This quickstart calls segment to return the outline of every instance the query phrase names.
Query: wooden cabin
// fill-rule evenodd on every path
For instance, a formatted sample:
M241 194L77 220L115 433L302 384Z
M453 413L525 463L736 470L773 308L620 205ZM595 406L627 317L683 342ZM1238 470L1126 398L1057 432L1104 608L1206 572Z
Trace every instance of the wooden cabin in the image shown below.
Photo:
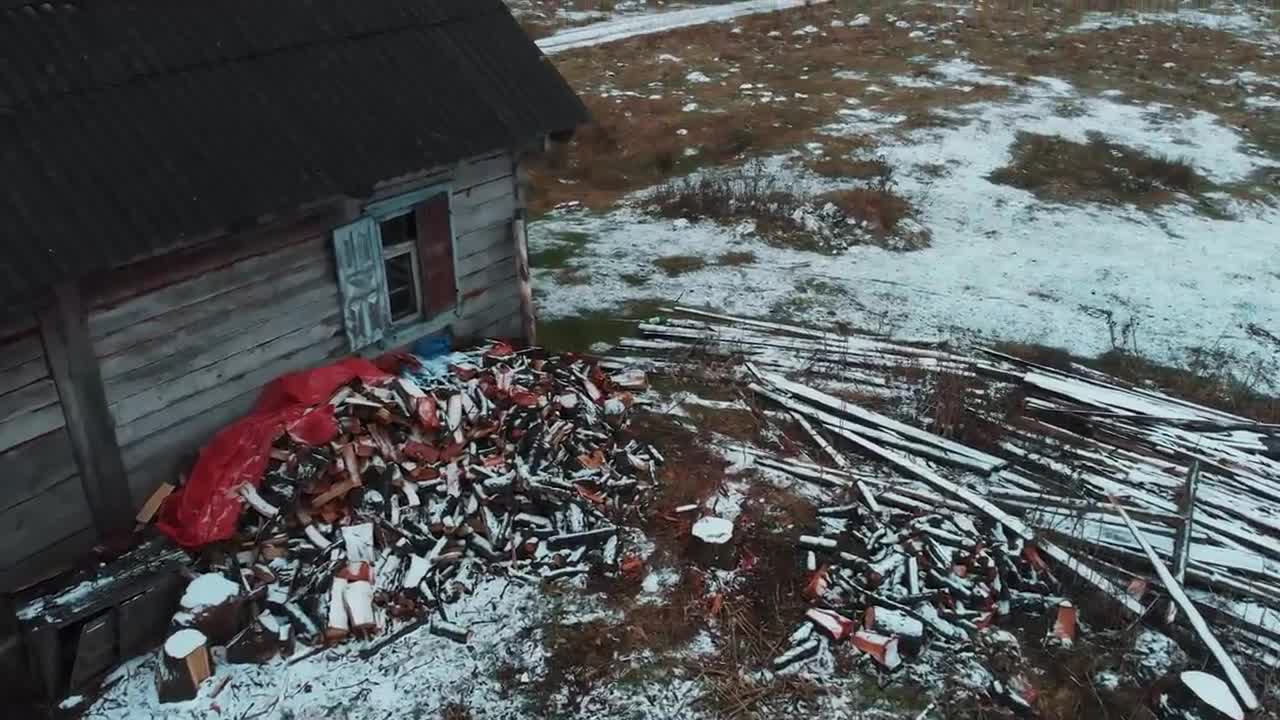
M51 575L115 532L130 529L137 509L161 483L175 481L214 432L246 413L270 379L353 353L374 355L447 330L456 338L529 336L533 322L525 246L523 158L586 120L582 103L498 0L114 0L0 1L0 404L0 595Z

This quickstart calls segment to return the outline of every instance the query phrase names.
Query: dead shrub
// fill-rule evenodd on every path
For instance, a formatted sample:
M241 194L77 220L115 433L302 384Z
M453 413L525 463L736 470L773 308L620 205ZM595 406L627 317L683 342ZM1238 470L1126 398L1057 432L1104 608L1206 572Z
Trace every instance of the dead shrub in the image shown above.
M703 269L707 263L702 257L689 255L673 255L658 258L654 260L654 265L661 269L670 277L676 277L683 274Z
M755 253L748 251L732 251L720 255L716 260L716 264L722 266L734 267L753 264L758 260Z
M662 216L693 221L710 220L725 222L750 219L769 226L785 229L797 229L797 224L791 217L803 204L803 200L785 191L775 176L767 172L762 162L755 162L727 173L703 174L696 177L670 181L657 188L649 199L651 206Z
M1041 365L1064 371L1071 371L1075 359L1066 349L1036 343L998 342L993 344L993 350Z
M818 197L820 201L831 203L837 207L845 217L855 219L863 223L873 232L893 232L901 220L910 215L911 207L905 200L886 189L872 188L855 188L830 192Z
M1087 143L1077 143L1060 137L1021 132L1015 144L1012 163L991 173L989 177L991 181L1028 190L1043 199L1059 201L1089 201L1107 203L1131 202L1141 204L1155 204L1169 199L1174 193L1196 194L1204 184L1203 179L1186 161L1162 156L1151 156L1131 148L1110 142L1098 134L1092 134Z
M1259 389L1274 376L1274 367L1269 363L1253 364L1227 351L1210 349L1193 349L1183 367L1160 364L1139 355L1119 349L1114 349L1095 358L1081 361L1086 365L1136 385L1152 385L1178 397L1264 423L1280 423L1280 398Z
M809 163L809 167L818 174L832 178L847 178L861 180L876 180L882 177L892 176L892 169L882 157L868 159L845 157L824 157Z

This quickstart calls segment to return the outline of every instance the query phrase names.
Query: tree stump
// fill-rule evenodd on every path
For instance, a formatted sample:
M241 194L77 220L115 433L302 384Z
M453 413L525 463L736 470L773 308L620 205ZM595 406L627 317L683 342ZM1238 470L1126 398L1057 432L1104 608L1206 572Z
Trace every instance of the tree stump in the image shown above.
M730 570L736 567L736 548L733 542L734 526L732 522L723 518L708 516L696 521L692 527L690 547L690 556L700 565Z
M180 602L181 609L191 616L191 624L208 638L211 645L223 645L236 636L245 625L245 608L238 584L216 573L209 573L196 577L187 587Z

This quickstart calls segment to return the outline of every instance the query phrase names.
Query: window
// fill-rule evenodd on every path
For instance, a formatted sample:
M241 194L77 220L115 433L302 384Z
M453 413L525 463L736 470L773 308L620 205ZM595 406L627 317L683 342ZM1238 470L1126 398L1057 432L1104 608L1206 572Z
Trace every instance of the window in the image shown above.
M456 308L457 294L448 190L434 188L370 204L362 218L335 231L334 238L338 272L344 304L344 322L352 350L356 350L384 339L389 334L410 333L413 329Z
M416 213L412 209L404 214L380 222L380 231L391 319L392 323L399 324L421 318L423 308L421 278L419 271L420 264L418 254Z

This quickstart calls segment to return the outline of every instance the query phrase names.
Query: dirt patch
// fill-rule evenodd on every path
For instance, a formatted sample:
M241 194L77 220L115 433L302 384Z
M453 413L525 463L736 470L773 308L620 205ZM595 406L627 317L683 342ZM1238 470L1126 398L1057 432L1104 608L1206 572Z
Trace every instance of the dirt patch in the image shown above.
M1149 207L1174 200L1181 194L1195 195L1206 183L1188 162L1172 158L1147 155L1131 148L1110 142L1100 135L1094 135L1085 143L1078 143L1059 137L1020 132L1012 150L1012 163L991 173L989 180L1031 191L1040 199L1061 202L1085 201L1114 204L1131 203Z
M572 624L550 621L542 629L542 642L545 653L545 673L525 691L538 717L553 717L571 713L579 698L587 695L596 687L613 684L634 684L671 676L677 663L664 655L687 644L705 623L705 581L699 569L687 568L679 581L659 602L638 603L630 599L616 600L624 619L616 623L601 621ZM644 665L636 665L633 660L638 653L657 657Z
M768 667L794 629L795 618L808 606L800 592L806 578L802 560L795 546L795 538L817 517L813 504L762 479L751 483L736 525L740 560L738 589L723 594L715 620L718 633L716 653L690 667L709 688L698 703L722 717L737 717L764 712L811 713L823 690L812 681L785 676L762 676L757 672Z

